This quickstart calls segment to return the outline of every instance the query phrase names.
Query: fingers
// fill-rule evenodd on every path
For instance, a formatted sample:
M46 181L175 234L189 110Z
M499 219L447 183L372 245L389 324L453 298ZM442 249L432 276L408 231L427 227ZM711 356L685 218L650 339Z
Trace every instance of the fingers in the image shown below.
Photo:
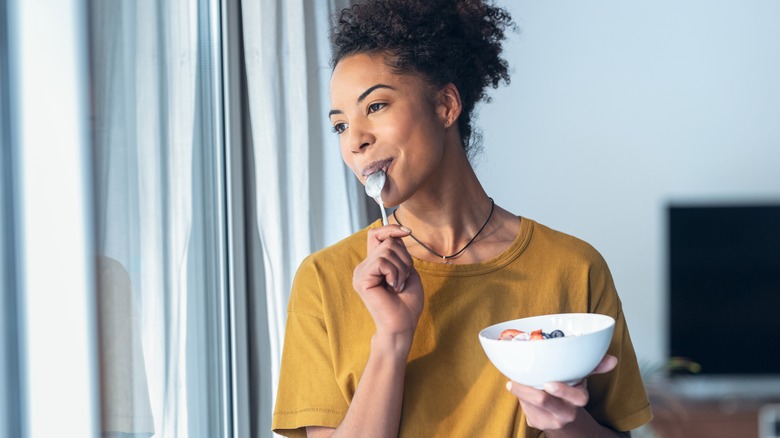
M606 354L601 361L597 367L590 374L603 374L609 372L617 366L618 360L614 355Z
M400 238L409 234L409 230L394 225L369 230L368 241L368 253L366 259L356 268L353 280L355 289L360 292L377 287L383 287L399 293L404 290L408 278L413 270L413 260Z
M391 238L401 238L411 234L411 230L410 229L393 224L371 229L368 232L367 245L367 249L369 253L383 242Z
M529 427L547 431L558 430L562 429L567 425L575 421L577 413L576 409L569 409L561 411L552 412L528 403L521 401L519 403L526 417L526 422Z
M590 398L587 389L587 382L584 378L580 383L571 386L563 383L555 382L551 382L545 383L543 391L530 387L518 384L513 382L509 382L508 387L512 393L519 397L525 398L529 400L534 400L538 403L550 404L548 400L542 400L546 393L575 406L584 407ZM606 354L591 374L601 374L609 372L616 367L618 360L614 355Z
M400 238L411 234L409 229L395 225L390 225L369 230L368 241L368 256L364 262L369 266L369 274L375 277L381 277L384 282L397 292L402 291L413 267L413 260Z
M544 390L538 389L513 382L508 382L507 387L511 393L522 400L533 405L552 411L558 410L567 405L579 407L583 407L587 404L589 397L584 381L576 385L572 386L561 383L548 383L544 385Z
M589 396L586 386L586 380L583 380L576 385L570 386L566 384L549 382L544 385L544 390L545 392L574 406L583 407L588 404Z
M404 289L405 283L409 276L411 267L411 260L405 261L402 256L393 250L387 252L376 261L377 271L376 276L380 277L391 288L397 292L400 292Z
M512 382L507 382L507 389L517 397L526 416L526 421L530 427L545 429L559 429L575 421L578 412L587 405L589 398L587 387L587 379L583 380L577 384L572 386L563 383L555 382L546 383L543 390L537 389ZM618 360L615 356L606 354L590 375L608 373L616 367Z
M526 416L526 421L529 426L546 430L559 429L574 421L579 408L587 404L587 392L582 387L571 391L562 391L553 396L545 390L540 390L508 381L507 387L513 395L517 397ZM571 402L576 400L576 404Z

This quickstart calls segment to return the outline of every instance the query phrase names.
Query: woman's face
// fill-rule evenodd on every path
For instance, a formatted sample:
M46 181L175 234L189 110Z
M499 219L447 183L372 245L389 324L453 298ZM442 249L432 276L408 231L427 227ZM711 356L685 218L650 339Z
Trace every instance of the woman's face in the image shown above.
M386 206L394 206L402 203L426 184L436 180L435 175L444 170L440 168L444 151L444 109L436 104L437 92L418 75L399 75L386 65L383 57L379 55L356 54L342 59L334 69L330 85L331 103L330 120L339 138L342 158L364 185L367 176L378 170L385 170L388 179L382 194Z

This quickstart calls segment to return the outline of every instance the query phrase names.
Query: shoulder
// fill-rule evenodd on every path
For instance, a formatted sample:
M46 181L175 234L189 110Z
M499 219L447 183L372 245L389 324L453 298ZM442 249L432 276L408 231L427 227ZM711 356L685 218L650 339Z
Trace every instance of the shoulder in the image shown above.
M376 225L372 224L368 227L358 231L336 243L313 253L304 258L296 271L288 304L288 311L302 311L302 309L318 309L326 299L327 295L351 292L352 276L354 269L366 256L366 242L368 230ZM319 313L322 311L310 310L307 313Z
M590 244L581 239L539 224L535 224L531 245L535 243L542 248L539 252L546 269L552 270L565 279L568 289L572 294L576 291L587 296L589 312L606 314L616 318L621 311L621 306L610 270L603 256Z
M376 224L371 224L336 243L315 252L306 257L301 264L301 268L306 267L322 268L321 267L334 268L349 265L352 270L356 264L365 259L367 250L366 245L368 231L376 226Z
M537 222L530 220L532 224L532 236L530 244L533 245L535 250L545 253L548 257L571 262L575 261L592 265L601 265L606 266L606 262L598 250L589 243L575 236L559 231Z

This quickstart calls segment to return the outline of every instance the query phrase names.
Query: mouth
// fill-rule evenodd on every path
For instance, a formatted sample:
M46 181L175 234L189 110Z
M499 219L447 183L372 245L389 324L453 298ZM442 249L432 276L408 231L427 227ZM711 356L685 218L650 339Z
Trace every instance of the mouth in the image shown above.
M373 162L362 170L363 177L367 177L372 174L380 170L384 171L386 174L390 165L393 160L392 158L386 158L388 159L378 160Z

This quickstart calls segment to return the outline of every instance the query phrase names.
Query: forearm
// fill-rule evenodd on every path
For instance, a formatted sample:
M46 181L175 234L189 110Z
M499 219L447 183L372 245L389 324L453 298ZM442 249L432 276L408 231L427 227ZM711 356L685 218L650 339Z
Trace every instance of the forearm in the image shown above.
M545 435L549 438L564 438L587 437L630 437L630 432L619 432L604 426L595 421L591 415L583 408L579 408L574 421L561 429L555 430L545 431Z
M383 336L376 333L371 341L371 353L345 417L341 424L331 437L397 437L400 421L406 364L412 336Z

